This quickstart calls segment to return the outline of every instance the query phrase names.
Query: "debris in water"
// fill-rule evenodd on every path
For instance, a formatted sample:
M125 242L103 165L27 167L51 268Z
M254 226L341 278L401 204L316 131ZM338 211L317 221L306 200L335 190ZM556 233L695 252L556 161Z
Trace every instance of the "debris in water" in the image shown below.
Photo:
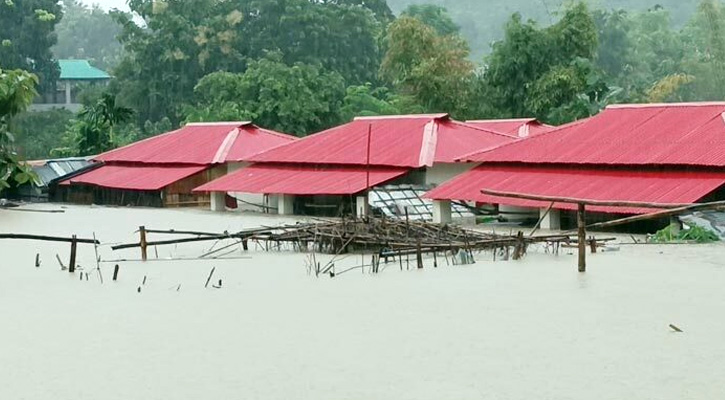
M673 324L669 324L669 326L672 330L676 332L681 333L684 331L680 329L680 328Z

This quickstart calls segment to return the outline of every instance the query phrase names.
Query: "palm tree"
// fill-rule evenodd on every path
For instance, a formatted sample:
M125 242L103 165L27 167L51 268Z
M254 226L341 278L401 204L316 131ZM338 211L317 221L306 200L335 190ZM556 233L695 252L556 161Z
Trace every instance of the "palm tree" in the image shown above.
M79 130L80 136L79 148L85 153L92 154L102 152L108 150L114 146L113 127L129 120L133 114L133 110L127 107L117 106L115 96L105 92L95 105L83 109L79 114L82 123Z

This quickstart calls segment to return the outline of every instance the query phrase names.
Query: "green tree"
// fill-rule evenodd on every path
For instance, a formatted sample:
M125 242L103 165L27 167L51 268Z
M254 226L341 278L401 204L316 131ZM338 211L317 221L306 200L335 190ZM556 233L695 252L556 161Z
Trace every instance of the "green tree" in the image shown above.
M171 1L132 0L128 3L132 10L144 19L146 27L137 26L129 15L117 13L116 17L123 27L120 37L126 55L114 72L117 78L112 86L123 104L132 105L137 108L138 125L168 117L175 125L182 119L182 104L193 102L194 87L201 78L215 71L240 73L245 71L250 60L259 60L272 52L280 54L282 62L288 65L300 63L317 66L327 71L335 71L352 84L361 84L375 80L380 58L378 38L382 23L375 19L375 15L385 15L384 2L347 0L327 1L305 0L232 0L228 1L204 0Z
M131 109L117 105L115 96L106 92L92 107L84 107L78 114L76 119L67 132L63 139L65 147L53 150L55 154L70 156L84 156L100 154L115 147L119 144L114 136L114 128L130 120L133 113Z
M41 90L52 88L59 75L59 69L56 61L54 60L50 48L55 44L56 38L53 27L61 20L62 12L57 0L2 0L0 4L0 68L26 70L38 76Z
M259 59L270 51L276 51L282 54L282 60L289 65L299 62L321 66L327 70L338 72L350 84L361 84L374 81L380 61L380 54L377 38L381 30L381 26L370 9L355 4L364 2L352 0L344 1L284 0L251 0L246 11L248 16L244 24L244 43L248 45L246 55L252 59Z
M464 40L456 35L440 36L434 30L417 19L409 17L401 17L390 25L386 39L387 50L380 68L380 75L401 94L410 96L428 112L448 112L458 116L465 114L467 103L467 96L474 73L474 66L468 59L468 47Z
M63 19L56 25L57 42L52 49L54 56L59 59L90 59L93 65L105 70L109 70L117 65L120 60L122 48L116 37L120 32L121 28L111 15L96 5L89 7L83 4L78 0L63 0Z
M35 111L25 112L14 117L11 123L16 141L16 145L19 154L28 159L46 159L52 157L51 150L56 147L67 129L69 124L74 117L73 113L65 109L54 109L46 111Z
M546 121L560 123L591 115L609 102L617 92L612 92L593 61L597 50L597 33L593 18L585 4L580 2L567 7L561 20L549 27L540 28L533 22L522 22L519 15L515 14L507 26L505 39L495 44L481 83L487 89L480 91L488 97L479 101L489 101L499 117L521 117L534 116Z
M647 101L647 93L656 82L678 73L682 64L684 49L680 34L672 28L670 13L659 6L641 13L629 13L622 10L607 12L599 10L594 13L595 22L597 26L599 41L597 64L603 71L607 80L613 84L623 89L622 98L632 102Z
M503 37L506 23L513 12L521 12L523 20L534 20L541 26L547 26L557 21L558 11L562 6L572 2L569 0L391 0L386 0L395 13L400 13L411 4L428 3L446 7L455 23L461 27L461 33L470 44L472 49L473 59L480 59L491 51L491 44ZM673 27L678 28L683 26L696 10L698 2L693 0L588 0L589 4L593 6L627 10L628 14L644 12L658 4L671 13Z
M367 85L351 86L346 89L346 93L341 110L342 117L344 121L349 121L358 116L394 115L403 114L411 114L422 113L423 109L413 99L408 96L404 96L393 93L386 87L380 87L374 88L369 84Z
M10 130L10 124L11 118L23 112L32 102L37 93L35 88L38 82L37 76L22 70L0 70L0 192L18 185L22 185L35 178L30 167L23 163L14 146L14 137Z
M242 13L233 3L209 0L170 1L130 0L130 9L144 19L146 27L138 26L129 14L121 13L112 14L123 28L118 38L124 47L124 57L115 70L111 90L118 95L120 103L133 106L137 112L137 125L142 127L146 121L158 121L167 116L176 125L181 119L181 106L193 96L194 85L203 76L218 70L242 70L245 66L243 57L239 52L237 44L240 34L240 27L243 17Z
M683 72L693 77L692 83L687 86L686 98L693 100L725 100L725 12L721 3L711 0L703 0L700 4L696 13L683 32L683 40L687 50L683 64Z
M195 89L198 103L187 108L187 121L250 120L264 127L301 136L333 126L340 122L340 111L345 93L344 79L337 73L324 71L318 67L299 63L289 66L280 61L280 54L271 54L267 58L251 62L246 72L242 74L219 72L213 73L201 79Z
M418 4L411 4L401 14L401 16L407 16L417 19L435 30L440 36L455 35L459 34L460 28L451 18L446 8L441 6L430 4L416 5Z

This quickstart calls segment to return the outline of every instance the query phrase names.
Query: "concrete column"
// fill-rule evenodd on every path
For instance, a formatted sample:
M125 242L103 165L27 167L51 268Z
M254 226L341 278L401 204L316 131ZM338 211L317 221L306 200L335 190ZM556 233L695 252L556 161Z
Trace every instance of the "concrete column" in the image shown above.
M279 194L277 198L278 200L278 214L283 215L294 215L294 200L295 196L287 194Z
M356 196L356 204L355 215L359 218L363 218L369 216L369 204L367 195Z
M217 212L222 212L226 211L226 205L225 200L226 192L211 192L210 201L211 199L211 210Z
M65 103L66 105L70 105L72 103L71 88L71 83L70 81L66 81L65 84Z
M444 224L452 222L451 205L450 200L434 200L432 204L433 218L433 223Z
M561 229L561 217L560 210L552 208L546 216L541 223L541 229L553 230L557 230ZM548 207L546 208L541 208L539 211L540 218L545 213Z

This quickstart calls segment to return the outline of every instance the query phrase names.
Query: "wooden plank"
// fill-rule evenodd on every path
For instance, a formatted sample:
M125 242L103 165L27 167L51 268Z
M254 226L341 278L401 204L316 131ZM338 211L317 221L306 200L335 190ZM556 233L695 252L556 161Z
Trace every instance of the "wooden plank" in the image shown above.
M509 192L486 189L482 189L480 193L498 197L513 198L538 201L553 202L576 204L582 204L590 206L624 207L635 208L645 208L672 209L684 207L692 205L692 203L667 203L637 202L625 201L603 200L592 200L567 197L534 195L514 192Z
M0 239L7 239L30 240L59 242L71 243L75 241L76 243L89 244L100 244L97 240L91 239L87 239L77 238L74 234L72 238L40 235L24 234L0 234Z

